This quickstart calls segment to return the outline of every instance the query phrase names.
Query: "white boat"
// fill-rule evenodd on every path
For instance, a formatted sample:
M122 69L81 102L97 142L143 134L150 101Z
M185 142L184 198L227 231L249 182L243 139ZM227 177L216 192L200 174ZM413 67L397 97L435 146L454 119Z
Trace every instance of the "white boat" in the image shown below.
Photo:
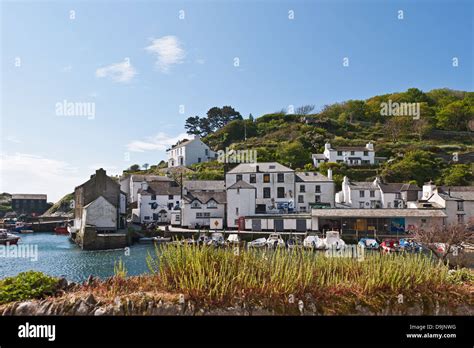
M5 245L15 245L20 239L20 237L15 235L15 234L10 233L5 229L0 229L0 244Z
M316 249L324 249L326 248L325 239L322 239L320 238L316 235L309 235L304 239L303 243L303 247L307 248Z
M266 242L267 247L271 248L280 247L285 247L286 245L285 241L284 241L279 233L271 233Z
M167 243L171 241L171 237L165 237L157 236L159 237L154 237L152 238L154 243L160 244L165 243Z
M264 238L259 238L248 243L248 247L251 248L261 248L266 246L267 239L263 237Z
M211 240L210 239L206 234L202 233L201 233L198 238L196 242L200 245L204 245L209 244L207 243Z
M327 231L326 234L325 243L326 249L334 248L338 250L344 247L345 246L345 242L340 238L340 235L338 231Z
M207 245L216 246L223 246L225 243L224 235L222 233L218 232L215 232L211 234L211 238L208 240Z
M240 239L238 235L239 234L230 234L227 239L226 242L229 244L238 244L240 243Z

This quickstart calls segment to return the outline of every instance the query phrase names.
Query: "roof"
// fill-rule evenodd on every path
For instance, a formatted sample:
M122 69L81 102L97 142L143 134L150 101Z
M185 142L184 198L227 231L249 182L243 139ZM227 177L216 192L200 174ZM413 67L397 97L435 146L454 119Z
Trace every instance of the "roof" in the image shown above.
M191 180L183 182L183 186L184 188L189 191L200 190L223 191L225 190L225 182L222 180Z
M379 187L373 183L375 182L351 182L353 181L349 182L349 186L353 189L376 189Z
M226 189L256 189L255 187L242 180L240 180L238 181Z
M373 152L374 150L369 149L365 146L342 146L332 147L331 145L331 150L340 151L371 151Z
M160 195L180 195L181 193L181 189L177 183L173 182L153 181L155 182L150 182L148 183L148 187L145 191L141 189L137 192L141 194ZM175 185L172 184L174 183Z
M103 196L101 196L103 195L99 196L94 200L84 206L83 205L83 209L87 208L91 205L97 201L101 199L108 203L109 204L115 207L115 205L113 204Z
M237 166L228 172L229 174L242 173L246 173L269 172L295 172L291 169L276 162L259 162L257 163L242 163Z
M438 194L445 200L453 200L460 201L458 200L467 201L474 201L474 186L442 186L438 188Z
M442 209L417 209L413 208L403 209L367 209L341 208L339 209L312 209L312 216L319 217L332 217L345 218L356 217L379 218L406 217L438 217L443 218L448 216Z
M11 199L22 199L45 200L47 199L47 195L45 194L12 194L11 197Z
M210 200L214 200L218 203L221 204L225 204L226 202L226 192L224 191L208 191L204 192L200 191L192 191L194 192L189 192L182 198L187 202L191 202L195 200L197 200L204 204L210 201Z
M180 147L185 146L192 142L193 141L197 139L184 139L180 141L179 141L174 145L170 146L172 147L166 150L168 151L172 149L175 149Z
M317 172L296 172L296 176L295 178L296 182L319 182L321 181L332 182L333 180Z
M165 176L157 175L146 175L135 174L131 175L131 181L136 181L134 182L141 181L151 182L154 181L172 181L174 180L170 178Z
M401 191L401 189L404 184L402 183L379 183L380 188L382 192L387 193L400 193Z
M418 185L414 184L403 184L400 190L401 191L421 191L421 189Z
M327 157L323 154L312 154L312 158L315 159L327 159Z

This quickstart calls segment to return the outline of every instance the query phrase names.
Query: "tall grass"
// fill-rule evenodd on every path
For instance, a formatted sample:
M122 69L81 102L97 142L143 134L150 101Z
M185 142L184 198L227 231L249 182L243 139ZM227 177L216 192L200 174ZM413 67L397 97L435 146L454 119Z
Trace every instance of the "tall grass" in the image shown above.
M395 293L406 293L414 291L432 291L441 289L451 284L447 266L420 254L400 254L384 255L376 253L368 255L362 261L352 258L341 258L329 257L306 250L296 250L290 251L278 249L274 251L250 250L242 250L236 254L232 250L209 247L184 246L163 246L156 253L155 257L149 256L147 261L151 270L159 275L162 285L169 291L184 293L195 299L204 299L211 303L229 302L236 298L263 298L270 299L310 293L314 294L328 292L334 293L347 291L361 293L368 295L384 292Z

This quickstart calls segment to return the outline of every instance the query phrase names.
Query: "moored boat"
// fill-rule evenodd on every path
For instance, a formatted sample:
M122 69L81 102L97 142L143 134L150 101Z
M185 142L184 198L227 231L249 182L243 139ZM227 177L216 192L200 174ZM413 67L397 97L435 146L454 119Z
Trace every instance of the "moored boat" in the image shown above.
M320 238L316 235L307 235L303 241L303 247L306 248L321 250L326 248L325 241L325 240Z
M334 249L338 250L345 247L345 243L340 237L340 235L338 231L326 231L325 245L327 249Z
M263 237L264 238L259 238L252 241L247 244L248 248L261 248L266 246L267 239Z
M58 226L54 228L54 232L57 234L62 234L66 235L70 233L69 232L67 226Z
M16 245L18 242L20 238L20 237L8 232L6 229L0 229L0 244L3 245Z
M171 237L165 237L157 236L159 237L154 237L152 238L154 243L158 244L162 244L167 243L171 241Z
M271 233L266 242L267 247L271 248L284 247L286 246L286 244L279 233Z
M380 244L378 243L376 239L372 238L361 238L358 243L358 245L368 250L377 250L380 248Z

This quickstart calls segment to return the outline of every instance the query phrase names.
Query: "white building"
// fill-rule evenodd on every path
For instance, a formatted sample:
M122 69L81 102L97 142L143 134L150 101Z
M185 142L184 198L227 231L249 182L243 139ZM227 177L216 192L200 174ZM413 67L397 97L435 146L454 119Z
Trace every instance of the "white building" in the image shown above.
M185 139L180 141L167 150L168 160L168 167L187 166L196 163L206 162L215 159L217 156L217 154L209 148L206 144L201 141L199 136L195 135L193 139Z
M183 185L183 195L181 213L179 219L181 222L181 226L190 228L205 227L210 227L212 219L222 219L224 222L226 207L226 194L224 181L214 180L194 180L190 181L185 181Z
M335 200L338 206L342 208L357 208L361 209L374 208L407 208L410 202L417 202L421 195L421 190L417 185L400 183L384 183L378 178L371 182L360 182L350 181L346 175L342 183L342 190L336 194Z
M335 203L335 189L334 182L332 179L332 171L329 169L327 177L317 172L296 172L296 208L297 212L309 213L312 207L318 206L321 207L334 207Z
M363 165L375 164L375 153L373 144L370 141L365 147L361 146L346 146L332 147L330 143L326 143L324 151L322 154L312 154L313 162L314 166L318 168L321 163L327 162L344 163L350 166Z
M239 227L239 218L243 216L251 215L255 214L256 206L256 188L242 180L240 180L227 188L227 227L231 228L235 228ZM241 228L244 229L244 228L241 224Z
M137 206L139 219L140 223L158 222L161 223L170 223L172 211L180 209L181 203L181 187L174 181L152 181L148 183L144 182L142 184L142 188L138 190L138 202Z
M159 175L149 175L134 174L125 176L120 179L120 189L126 193L129 203L133 203L138 201L138 191L143 187L143 183L160 182L173 182L174 180L168 177Z
M423 206L427 206L427 204L434 204L435 207L439 206L445 209L447 215L446 224L455 224L459 223L466 224L470 222L474 224L474 186L445 186L437 187L431 182L423 186L423 196L421 202Z

